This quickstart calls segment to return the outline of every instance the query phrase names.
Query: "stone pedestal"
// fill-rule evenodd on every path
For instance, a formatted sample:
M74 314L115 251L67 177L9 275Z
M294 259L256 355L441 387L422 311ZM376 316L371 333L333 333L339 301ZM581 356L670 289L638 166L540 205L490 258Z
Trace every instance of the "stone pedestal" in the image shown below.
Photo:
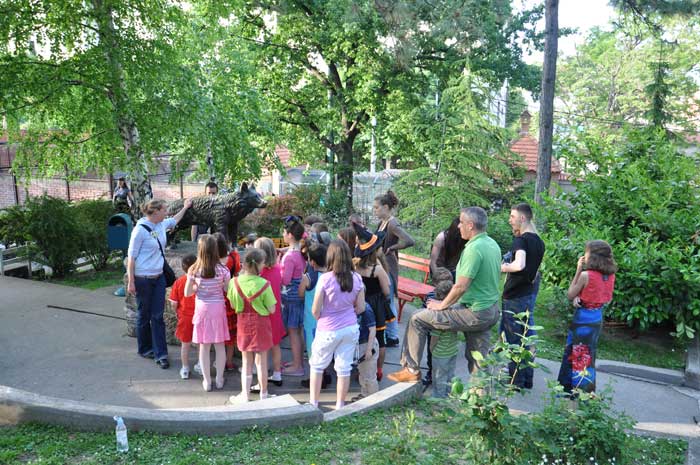
M192 254L196 255L197 247L196 242L187 241L181 242L175 247L166 249L165 254L166 259L178 278L186 273L182 269L182 259L185 255ZM167 287L164 314L164 318L166 329L166 340L169 345L178 345L180 344L174 334L177 324L177 317L175 312L172 308L168 299L171 289ZM125 308L127 323L127 335L131 337L136 337L136 320L137 304L135 296L127 294L125 301ZM126 287L126 275L125 273L124 280Z
M696 334L688 345L686 360L685 375L684 385L696 389L700 389L700 337Z

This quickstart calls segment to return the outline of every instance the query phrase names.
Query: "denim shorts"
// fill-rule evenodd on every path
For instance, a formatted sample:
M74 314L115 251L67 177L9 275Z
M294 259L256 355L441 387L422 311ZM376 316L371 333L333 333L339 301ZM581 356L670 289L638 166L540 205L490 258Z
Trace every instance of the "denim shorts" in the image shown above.
M284 326L289 329L302 328L304 319L304 301L300 300L289 300L282 296L282 314Z

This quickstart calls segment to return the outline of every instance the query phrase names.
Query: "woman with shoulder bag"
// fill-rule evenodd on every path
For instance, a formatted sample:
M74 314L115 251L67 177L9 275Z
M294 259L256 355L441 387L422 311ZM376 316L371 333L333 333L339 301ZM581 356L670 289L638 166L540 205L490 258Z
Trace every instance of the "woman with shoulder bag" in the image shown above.
M192 204L190 199L186 199L183 208L174 217L166 218L167 202L163 200L152 200L143 205L141 209L144 215L137 223L132 232L128 249L127 270L127 291L131 294L135 294L138 306L136 325L138 352L143 358L154 358L161 368L168 369L169 365L163 315L165 302L166 278L164 274L165 259L163 250L166 244L166 230L174 228Z

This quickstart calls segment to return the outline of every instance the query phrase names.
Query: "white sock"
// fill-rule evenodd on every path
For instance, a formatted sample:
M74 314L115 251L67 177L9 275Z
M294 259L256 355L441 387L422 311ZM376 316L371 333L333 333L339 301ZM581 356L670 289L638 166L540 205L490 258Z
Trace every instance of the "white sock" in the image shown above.
M341 401L336 403L336 410L343 408L345 404L344 401Z
M277 381L281 381L282 379L281 372L277 371L274 371L272 375L268 379Z
M260 393L260 397L261 401L263 399L267 399L269 396L267 392L262 392Z

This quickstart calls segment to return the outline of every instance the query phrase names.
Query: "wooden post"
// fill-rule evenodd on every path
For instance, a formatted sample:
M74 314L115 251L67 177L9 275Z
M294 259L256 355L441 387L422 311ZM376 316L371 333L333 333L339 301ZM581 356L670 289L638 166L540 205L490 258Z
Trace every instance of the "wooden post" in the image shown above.
M179 181L180 191L180 198L183 199L184 197L184 189L183 180L183 176L181 173Z
M13 186L14 190L15 204L18 205L20 204L19 193L18 184L16 175L12 172Z
M539 145L536 182L535 189L535 201L541 205L543 201L542 193L549 191L551 180L553 119L553 107L556 77L556 68L558 41L558 0L546 0L545 11L546 21L544 59L542 79L542 92L540 102L540 114Z

